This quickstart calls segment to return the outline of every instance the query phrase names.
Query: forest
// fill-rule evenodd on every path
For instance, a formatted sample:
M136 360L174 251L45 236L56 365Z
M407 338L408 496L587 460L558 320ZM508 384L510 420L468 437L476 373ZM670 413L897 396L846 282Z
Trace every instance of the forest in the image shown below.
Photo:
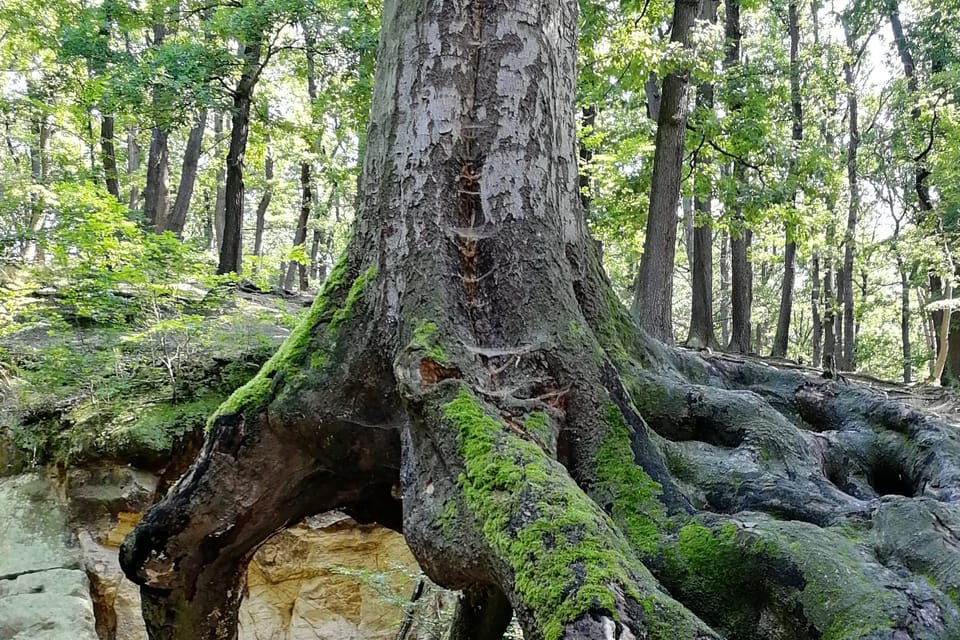
M161 471L163 490L120 548L119 563L139 589L151 640L233 639L250 556L273 533L331 509L400 532L425 575L459 595L449 640L501 638L513 619L528 640L571 638L890 639L960 638L960 408L960 313L955 313L960 234L960 7L956 0L554 0L22 0L0 6L0 421L4 467L64 469L107 458Z

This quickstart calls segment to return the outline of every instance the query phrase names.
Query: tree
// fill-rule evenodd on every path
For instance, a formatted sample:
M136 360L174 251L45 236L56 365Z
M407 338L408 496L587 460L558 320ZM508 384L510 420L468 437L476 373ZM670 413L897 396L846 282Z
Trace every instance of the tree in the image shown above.
M949 530L956 527L960 450L948 426L868 392L740 361L672 350L638 331L606 280L580 211L574 105L577 2L449 4L387 0L360 192L361 206L351 243L303 322L259 374L216 411L201 454L186 475L145 516L121 547L123 570L142 587L145 619L154 639L232 639L248 557L266 536L310 514L333 508L401 530L423 569L440 584L463 591L456 638L498 638L512 608L528 638L751 638L867 637L881 633L933 639L960 634L960 607L944 594L958 587ZM806 426L821 432L814 450Z
M784 251L784 271L776 332L771 355L775 357L786 357L793 303L795 281L797 244L796 239L796 217L795 212L784 225L785 244ZM799 155L803 137L803 126L802 103L800 90L799 49L800 41L798 0L790 0L788 7L788 28L790 44L790 89L792 120L792 139L796 146L795 154ZM797 180L796 159L791 161L789 178L792 183L791 187L790 204L793 209L797 209Z
M708 188L706 193L696 192L694 200L695 211L692 248L691 271L691 308L689 334L685 342L686 346L715 349L719 348L719 344L715 336L713 310L713 222L712 218L713 182L711 178L707 177ZM714 120L714 87L712 81L703 81L697 86L696 101L697 113L703 115L709 121ZM716 24L719 0L704 0L702 7L704 19L711 24Z
M673 275L677 233L677 207L679 200L683 152L688 111L689 68L682 66L664 77L659 108L652 182L643 253L641 258L633 308L633 312L640 325L656 338L668 343L673 343L672 313L673 293ZM687 50L691 48L691 31L701 10L702 0L675 0L670 40Z

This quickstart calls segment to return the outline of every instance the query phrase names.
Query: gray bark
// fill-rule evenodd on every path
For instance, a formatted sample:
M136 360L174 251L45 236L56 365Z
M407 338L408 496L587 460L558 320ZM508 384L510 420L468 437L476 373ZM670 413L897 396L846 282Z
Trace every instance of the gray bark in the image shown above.
M856 251L856 231L860 202L858 178L858 155L860 139L858 117L858 97L852 60L845 60L844 65L844 78L847 89L848 142L846 159L849 196L847 222L844 240L844 258L842 275L843 329L843 347L841 368L845 370L855 370L855 320L853 274ZM857 55L854 35L844 23L844 31L849 54L852 58Z
M771 355L775 357L786 357L788 349L790 325L793 307L797 249L794 224L788 221L784 228L785 241L784 258L784 270L777 324ZM788 7L788 27L790 42L790 87L792 119L792 140L798 154L803 140L803 118L800 88L799 51L800 39L798 0L790 0ZM791 203L794 208L797 202L798 181L796 159L790 159L790 176L793 186L791 197Z
M689 69L670 72L664 79L658 118L651 190L643 253L641 259L633 309L633 313L642 327L654 337L668 343L673 343L672 310L673 276L677 234L677 208L679 201L681 173L688 108ZM702 0L675 0L671 34L671 41L687 49L691 48L690 32L700 12Z
M164 229L172 232L179 237L182 237L195 186L204 133L206 128L207 110L203 108L198 115L196 122L189 132L182 162L181 176L174 205Z

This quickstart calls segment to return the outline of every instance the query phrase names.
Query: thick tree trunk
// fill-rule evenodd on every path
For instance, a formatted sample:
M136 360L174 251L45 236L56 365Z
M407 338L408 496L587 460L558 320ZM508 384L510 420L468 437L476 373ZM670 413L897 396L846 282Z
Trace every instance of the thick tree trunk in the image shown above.
M771 355L775 357L787 357L790 325L793 307L797 249L794 222L786 222L784 228L785 241L784 256L784 271L776 330ZM790 87L792 119L792 137L795 147L795 153L799 154L803 138L803 118L800 88L799 49L800 40L798 0L790 0L788 7L788 27L790 42ZM797 165L796 159L790 158L790 179L792 183L791 205L796 209L798 188Z
M115 139L115 119L113 115L102 115L100 131L101 151L105 183L108 192L121 202L123 201L120 193L119 174L116 158Z
M233 639L246 562L271 533L312 513L334 508L399 529L430 579L466 594L457 616L456 637L496 638L512 608L528 640L669 640L910 637L916 640L955 637L960 631L960 609L945 595L960 585L951 531L960 527L960 448L949 428L892 402L846 387L733 359L671 350L636 329L603 274L580 209L574 116L577 2L461 4L387 0L357 215L352 242L304 321L260 373L217 411L198 460L125 540L120 554L125 573L142 585L144 616L153 639Z
M670 72L664 79L658 118L650 197L643 254L641 258L633 311L640 325L654 337L668 343L673 343L672 310L673 275L677 234L677 208L679 200L681 173L688 108L689 68ZM671 41L686 49L691 49L690 33L701 9L702 0L675 0L671 34Z
M206 128L207 110L203 108L198 115L195 125L190 130L183 157L180 181L174 205L165 229L174 233L178 238L182 236L195 186L204 133Z
M249 132L249 122L253 91L262 68L260 62L262 54L262 33L244 44L242 56L243 60L243 71L234 92L231 137L226 163L226 174L224 224L217 274L240 273L242 265L242 235L244 195L243 164Z

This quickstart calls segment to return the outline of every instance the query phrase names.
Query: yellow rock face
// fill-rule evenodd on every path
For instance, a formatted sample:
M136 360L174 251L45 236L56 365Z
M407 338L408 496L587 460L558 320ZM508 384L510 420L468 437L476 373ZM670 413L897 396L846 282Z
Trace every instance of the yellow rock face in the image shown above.
M277 534L260 549L251 563L248 574L248 591L240 610L240 640L386 640L394 638L402 613L400 605L408 596L414 582L407 577L416 574L416 564L400 535L381 527L358 525L350 519L328 519L301 525Z

